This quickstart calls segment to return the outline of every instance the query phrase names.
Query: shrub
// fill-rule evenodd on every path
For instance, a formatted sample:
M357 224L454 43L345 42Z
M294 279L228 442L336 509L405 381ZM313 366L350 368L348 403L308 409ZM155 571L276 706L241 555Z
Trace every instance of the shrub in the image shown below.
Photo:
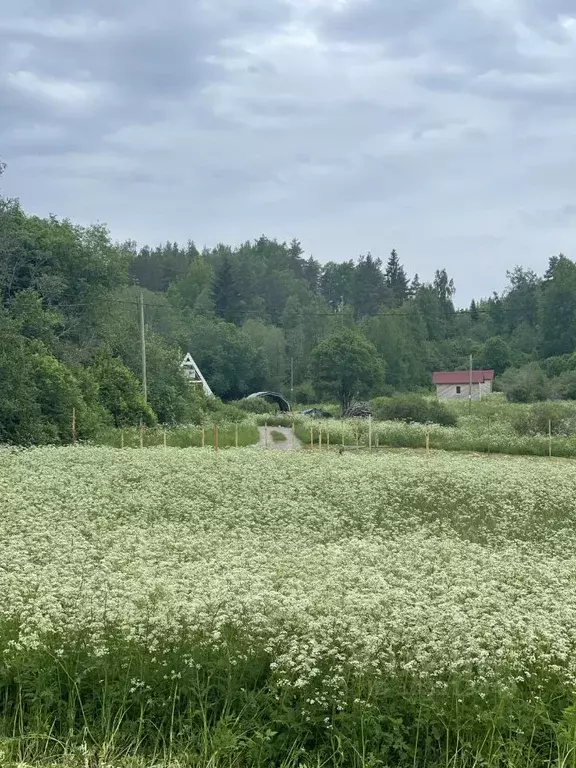
M547 435L551 425L553 435L571 436L576 433L576 408L570 404L556 402L537 403L530 408L517 413L512 423L517 434L530 436Z
M450 427L457 426L457 417L447 406L435 399L430 399L417 395L405 395L391 398L376 398L372 403L374 419L381 421L398 421L424 423L432 423Z
M280 413L276 414L262 414L256 415L256 424L259 426L291 427L294 421L298 420L294 414L290 413Z
M111 414L115 426L119 427L136 426L141 422L146 426L153 426L156 422L156 417L149 404L144 401L141 384L133 373L124 364L119 358L108 357L103 354L87 369L97 386L98 398L101 405Z
M538 363L531 363L519 368L511 368L506 371L500 379L500 385L508 400L512 402L521 402L525 403L545 400L548 394L549 387L549 383L544 373Z
M550 382L551 394L556 397L562 400L576 400L576 371L566 371Z
M247 398L229 403L233 405L246 413L257 414L276 413L278 409L276 404L269 402L263 398L258 397L258 398L247 399Z
M294 388L292 397L294 402L290 404L293 408L295 403L302 405L313 405L316 401L316 395L313 385L307 382L305 382L295 387Z
M215 423L219 423L227 421L233 423L242 422L247 418L247 414L235 404L222 402L219 398L214 397L210 398L206 398L206 412L208 420Z

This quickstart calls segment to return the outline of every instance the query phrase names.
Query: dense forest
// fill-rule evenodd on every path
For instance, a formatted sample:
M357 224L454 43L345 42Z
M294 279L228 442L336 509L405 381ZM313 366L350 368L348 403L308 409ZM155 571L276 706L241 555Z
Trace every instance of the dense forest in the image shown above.
M374 351L382 372L370 395L430 389L432 370L465 368L472 353L476 367L494 368L508 397L517 400L576 397L576 264L562 255L552 257L543 276L517 266L508 276L508 286L501 294L474 301L468 309L454 309L454 283L440 264L429 283L407 273L394 249L385 259L367 254L342 263L321 263L306 256L299 242L283 243L264 237L236 246L222 245L200 251L193 242L139 248L135 242L113 243L105 226L80 227L67 220L26 215L18 201L0 197L0 380L0 441L60 441L70 434L70 411L77 409L79 437L89 436L98 424L184 423L197 418L199 393L187 384L179 368L183 353L191 351L215 393L225 400L235 400L262 388L282 391L303 404L320 397L313 368L317 346L335 334L351 331ZM139 300L142 291L144 301L148 376L148 403L142 398Z

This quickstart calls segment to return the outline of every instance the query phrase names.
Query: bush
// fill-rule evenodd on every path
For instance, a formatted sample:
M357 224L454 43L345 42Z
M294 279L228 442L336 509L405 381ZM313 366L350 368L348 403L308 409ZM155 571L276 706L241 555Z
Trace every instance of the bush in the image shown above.
M316 401L316 394L313 385L307 382L306 382L294 388L292 397L294 402L290 404L293 408L295 403L302 405L313 405Z
M259 398L245 399L235 401L230 404L247 413L256 414L276 413L278 409L277 404L269 402L263 398L257 397Z
M549 389L549 383L544 373L538 363L531 363L520 368L509 368L500 378L500 385L508 400L512 402L527 403L546 399Z
M539 363L548 377L553 378L558 377L567 372L575 371L576 367L576 354L564 354L564 355L547 358Z
M576 371L566 371L550 382L550 386L551 394L555 397L562 400L576 400Z
M234 404L222 402L219 398L213 397L206 398L206 416L208 421L216 423L227 422L238 423L244 421L247 417L246 412L242 410Z
M517 413L512 423L515 430L518 434L526 436L547 435L551 424L552 435L570 436L576 434L576 408L570 404L555 402L537 403L527 410Z
M279 413L277 414L260 414L256 416L256 424L259 426L291 427L294 422L297 421L297 417L293 414L289 413Z
M146 426L153 426L156 422L156 417L149 404L144 401L141 384L134 374L124 364L121 359L106 356L102 353L88 369L88 375L92 377L97 386L98 398L100 403L111 415L116 427L136 426L141 422Z
M392 398L377 398L372 401L373 415L377 421L398 421L424 423L432 423L449 427L457 426L457 416L442 403L435 399L430 399L416 395L405 395Z

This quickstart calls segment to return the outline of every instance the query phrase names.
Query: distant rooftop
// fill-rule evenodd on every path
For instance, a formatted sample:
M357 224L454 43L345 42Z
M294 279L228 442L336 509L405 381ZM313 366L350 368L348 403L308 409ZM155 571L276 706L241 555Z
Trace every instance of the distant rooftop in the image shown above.
M435 372L433 375L433 384L438 385L465 385L470 383L470 370L465 371L443 372ZM472 370L472 384L482 384L488 381L492 381L496 373L492 370Z

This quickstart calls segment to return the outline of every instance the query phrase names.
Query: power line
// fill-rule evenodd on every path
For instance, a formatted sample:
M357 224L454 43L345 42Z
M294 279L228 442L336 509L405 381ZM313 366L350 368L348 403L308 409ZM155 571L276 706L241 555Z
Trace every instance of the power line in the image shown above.
M81 302L48 304L49 309L71 309L92 306L96 304L112 304L131 306L137 309L141 306L138 298L132 300L105 298L101 298L94 302ZM453 309L451 315L455 316L476 313L481 314L525 312L523 307L499 307L495 309L477 306L474 310L467 308ZM291 317L331 317L341 319L346 316L340 307L336 310L318 312L305 311L289 313ZM395 309L384 309L373 315L367 315L364 319L384 316L413 317L413 312ZM259 309L237 309L228 311L227 314L238 316L250 316L261 317L267 313ZM156 303L144 301L142 305L146 308L152 308L166 310L176 310L176 308L164 303ZM11 304L15 299L13 298L4 303Z

